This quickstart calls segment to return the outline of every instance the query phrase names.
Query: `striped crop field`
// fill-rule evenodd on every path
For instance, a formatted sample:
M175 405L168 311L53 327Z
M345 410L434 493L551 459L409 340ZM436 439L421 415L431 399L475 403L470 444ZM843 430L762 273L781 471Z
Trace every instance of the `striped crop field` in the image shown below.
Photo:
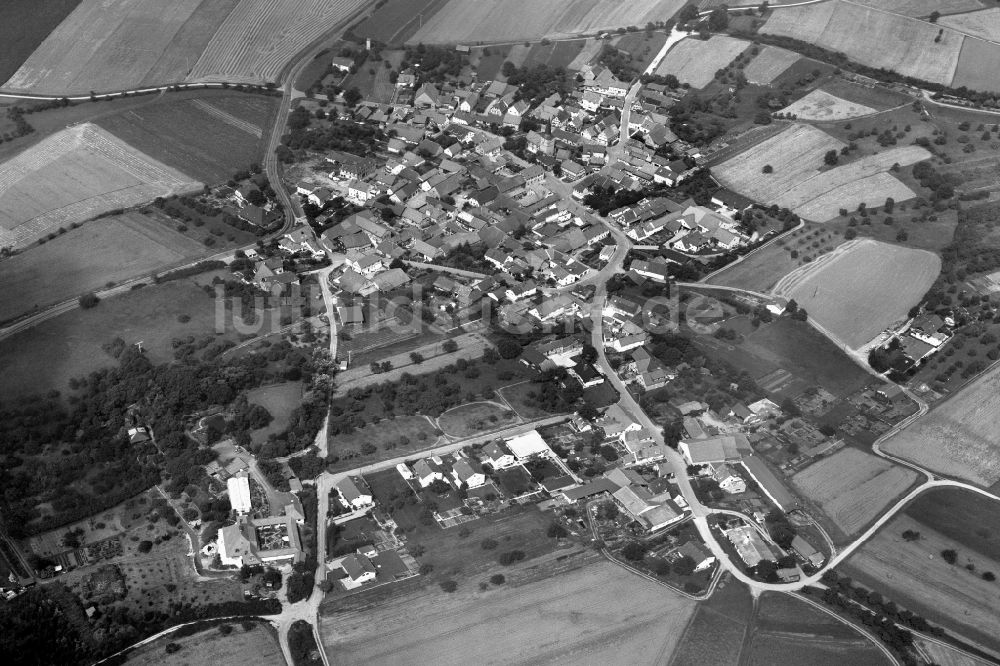
M189 74L188 81L216 80L239 81L250 83L274 81L282 68L296 53L331 29L370 0L242 0L224 21Z

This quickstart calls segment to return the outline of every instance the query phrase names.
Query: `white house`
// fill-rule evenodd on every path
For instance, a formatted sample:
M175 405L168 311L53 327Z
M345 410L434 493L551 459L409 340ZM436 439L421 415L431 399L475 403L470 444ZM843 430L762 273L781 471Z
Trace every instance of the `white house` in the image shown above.
M444 481L445 477L444 470L441 463L441 459L435 456L431 458L419 459L413 466L413 474L416 479L422 488L426 488L436 481Z
M464 484L468 488L476 488L486 484L486 478L477 462L464 459L459 459L453 464L452 475L458 485Z
M354 589L368 582L375 580L377 571L374 566L366 556L359 554L353 553L339 560L332 568L339 568L345 573L345 577L340 580L345 589Z
M738 475L730 465L726 464L721 464L713 467L713 477L718 483L721 489L730 494L737 494L745 492L746 488L746 483L744 479Z
M360 477L353 477L347 476L342 479L335 486L346 504L352 509L358 509L373 505L373 496L370 489L365 481Z
M495 469L502 469L516 464L516 459L502 443L491 442L482 449L481 453L485 462L487 462Z

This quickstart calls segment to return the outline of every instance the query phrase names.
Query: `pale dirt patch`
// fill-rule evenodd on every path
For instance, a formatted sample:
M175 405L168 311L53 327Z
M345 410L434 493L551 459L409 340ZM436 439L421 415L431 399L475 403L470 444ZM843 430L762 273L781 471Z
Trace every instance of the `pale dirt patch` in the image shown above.
M862 116L874 113L876 109L841 99L818 88L783 109L781 113L794 114L799 120L824 121L835 121Z

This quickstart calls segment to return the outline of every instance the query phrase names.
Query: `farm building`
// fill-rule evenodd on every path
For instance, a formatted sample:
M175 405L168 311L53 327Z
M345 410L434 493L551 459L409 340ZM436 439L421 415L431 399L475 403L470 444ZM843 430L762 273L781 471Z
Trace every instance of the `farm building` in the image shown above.
M731 435L720 435L712 438L692 440L680 440L679 448L687 463L691 465L732 462L738 462L744 454L751 451L748 441L744 435L738 433Z
M800 536L796 535L791 543L791 547L795 554L815 568L821 567L825 559L822 553L818 551L807 541Z
M229 566L238 566L296 562L300 560L302 554L301 543L298 531L298 516L291 511L289 515L250 520L242 516L236 524L223 527L219 530L218 551L222 564Z
M791 510L799 504L798 500L788 491L782 483L758 456L750 455L742 459L742 465L761 489L777 507L785 511Z
M552 451L536 429L506 440L506 445L517 460L522 461L540 455L551 455Z
M249 480L245 472L232 477L227 480L227 487L232 510L241 514L245 514L251 512L251 501L249 485Z
M749 567L753 567L763 560L773 560L774 556L767 544L752 526L748 525L743 526L725 531L726 535L744 562Z

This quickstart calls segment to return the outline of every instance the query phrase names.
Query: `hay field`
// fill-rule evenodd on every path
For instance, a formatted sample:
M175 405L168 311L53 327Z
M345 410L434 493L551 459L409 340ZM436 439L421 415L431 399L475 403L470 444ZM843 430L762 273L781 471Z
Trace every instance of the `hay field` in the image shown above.
M784 108L781 112L794 114L799 120L824 121L837 121L866 115L876 112L876 109L859 104L852 103L834 96L820 89L816 89Z
M933 409L915 423L884 443L883 448L886 452L906 459L933 471L987 487L1000 481L1000 441L997 437L997 416L1000 412L1000 367L996 367Z
M938 23L976 37L992 41L1000 41L1000 8L994 7L987 9L960 14L943 16L939 18Z
M918 196L910 188L890 174L882 172L855 180L838 186L813 199L809 203L794 209L795 213L806 219L824 223L839 216L839 209L855 210L861 202L869 206L881 206L889 196L898 202L907 200Z
M369 0L242 0L221 24L188 76L188 81L218 80L239 81L251 83L275 81L281 69L300 50L330 30Z
M990 559L943 535L908 515L902 514L893 519L847 560L844 570L864 584L872 585L890 599L935 623L958 632L995 650L999 648L1000 624L1000 586L982 580L978 572L989 571L1000 574L1000 561ZM939 554L946 549L954 549L958 554L958 565L948 565ZM913 542L905 542L900 535L905 529L920 532L921 538ZM976 572L967 571L964 567L969 561L975 565Z
M841 208L855 210L861 202L869 206L882 206L888 196L899 202L916 197L914 192L889 172L894 163L906 166L931 158L930 153L920 146L904 146L864 157L847 164L826 171L820 172L788 189L773 201L780 206L789 208L802 217L809 220L823 222L836 218Z
M439 665L481 663L601 664L605 663L666 664L697 604L604 561L524 585L494 587L484 592L477 591L478 580L462 580L456 593L446 594L435 585L380 600L375 608L341 609L320 616L319 631L332 664L434 663Z
M993 91L1000 90L1000 83L995 74L1000 68L1000 44L993 43L970 37L966 39L963 45L957 69L951 85L956 88L964 86L974 90Z
M930 23L838 0L830 2L787 8L773 13L761 29L765 33L786 36L812 43L827 49L842 52L852 60L866 65L894 70L901 74L936 83L951 84L954 76L965 36L947 27L940 28ZM943 30L941 42L934 43L939 30Z
M265 144L262 131L268 124L277 106L277 98L237 93L226 96L215 95L193 99L175 99L168 97L137 109L102 116L96 120L97 124L143 152L206 183L224 183L234 173L262 160Z
M829 457L812 464L792 477L793 485L807 497L818 504L826 515L847 535L855 534L879 516L898 497L904 493L917 478L917 474L910 469L898 466L857 449L848 447Z
M703 88L713 80L717 71L727 66L748 46L748 42L730 37L717 35L706 41L698 39L686 39L673 46L655 70L656 75L674 74L682 83L688 83L695 88Z
M86 94L90 91L103 91L182 81L217 29L240 0L174 0L168 3L157 0L84 0L41 44L5 84L6 88L52 94Z
M40 142L0 166L0 245L19 247L29 244L58 227L88 219L98 214L147 202L156 197L201 189L200 183L136 150L93 124L85 123L62 131Z
M233 632L224 636L216 625L192 635L178 638L172 635L168 635L151 642L129 653L125 663L136 666L237 666L247 664L266 666L284 666L285 661L273 629L265 623L254 623L250 631L243 630L239 621L233 620ZM172 654L166 654L165 648L170 642L180 646L180 650Z
M845 143L812 126L795 124L774 136L713 168L713 173L723 185L761 202L771 203L795 186L819 174L824 154L829 150L841 150ZM765 165L772 165L774 172L766 175L761 171Z
M0 321L9 319L38 307L42 307L102 288L109 282L122 282L158 269L208 255L213 252L201 243L176 231L168 225L137 212L128 212L123 215L95 220L28 251L0 261L0 282L6 287L0 294Z
M889 326L905 320L909 309L921 300L940 272L941 260L937 255L927 251L903 247L866 239L846 243L815 261L800 267L780 280L774 288L773 293L791 298L808 311L810 317L843 343L852 348L860 348Z
M932 11L953 12L969 11L982 8L985 4L980 0L925 0L852 0L857 4L876 8L912 17L928 17ZM937 22L943 24L945 16Z
M763 85L772 83L775 79L801 58L799 54L782 48L768 45L763 47L760 52L744 69L744 74L750 84Z
M638 0L626 3L613 0L492 0L451 0L430 18L425 18L423 26L408 40L408 44L425 43L436 44L462 42L498 42L585 34L632 25L644 27L647 22L665 20L671 17L684 6L686 0Z

